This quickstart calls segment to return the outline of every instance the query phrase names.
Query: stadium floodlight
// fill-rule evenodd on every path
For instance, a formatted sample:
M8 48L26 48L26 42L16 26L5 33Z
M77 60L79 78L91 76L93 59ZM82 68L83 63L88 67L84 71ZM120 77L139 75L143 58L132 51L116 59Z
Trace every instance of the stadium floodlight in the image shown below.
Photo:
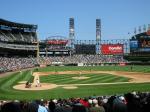
M74 18L69 18L69 32L70 46L72 48L74 48L75 35L74 24Z
M101 39L101 20L100 19L96 19L96 41L100 41Z
M146 25L144 23L143 27L143 31L146 32Z
M150 30L150 24L148 24L148 30Z

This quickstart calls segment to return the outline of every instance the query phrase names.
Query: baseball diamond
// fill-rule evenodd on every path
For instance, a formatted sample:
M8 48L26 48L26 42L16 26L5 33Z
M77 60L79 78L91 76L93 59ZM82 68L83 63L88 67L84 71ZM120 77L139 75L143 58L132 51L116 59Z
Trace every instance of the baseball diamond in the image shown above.
M66 67L57 67L51 66L53 67L39 68L37 71L37 68L20 72L12 73L14 74L10 75L0 78L0 85L1 83L0 92L1 90L0 97L2 99L31 99L37 99L42 98L46 99L53 98L59 98L59 97L63 98L78 97L78 96L82 97L91 95L102 95L115 94L119 94L127 92L130 92L134 90L139 91L149 91L150 81L150 75L149 70L150 70L149 66L134 66L132 71L130 70L130 66L110 66L80 67L74 67L70 66ZM37 76L39 77L41 85L40 87L36 87L32 81L34 81L34 77L38 77ZM33 85L29 88L25 88L25 85L27 81L31 80L32 79L31 83L33 83ZM74 77L79 77L79 78L74 79ZM83 77L87 77L89 78L85 78ZM80 79L81 76L83 79L82 78Z

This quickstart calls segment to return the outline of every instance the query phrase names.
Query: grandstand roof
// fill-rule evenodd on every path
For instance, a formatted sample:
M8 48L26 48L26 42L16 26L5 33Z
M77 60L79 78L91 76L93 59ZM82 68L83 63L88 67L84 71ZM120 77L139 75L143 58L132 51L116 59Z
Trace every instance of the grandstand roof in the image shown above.
M20 23L13 22L6 20L0 18L0 25L3 25L15 27L26 28L37 29L37 25L28 24Z

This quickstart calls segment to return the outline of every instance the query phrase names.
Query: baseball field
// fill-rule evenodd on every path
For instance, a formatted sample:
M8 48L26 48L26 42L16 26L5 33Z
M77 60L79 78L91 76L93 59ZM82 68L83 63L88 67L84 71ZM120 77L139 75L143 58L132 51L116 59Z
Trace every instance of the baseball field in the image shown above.
M0 100L24 100L41 99L62 98L79 97L83 97L99 95L109 95L120 94L135 91L150 91L150 66L131 66L117 66L90 66L86 67L66 66L49 66L51 67L40 68L36 68L28 70L11 73L11 75L4 74L0 74ZM29 88L25 88L25 85L27 81L31 82L31 87ZM39 78L41 86L36 87L36 78Z

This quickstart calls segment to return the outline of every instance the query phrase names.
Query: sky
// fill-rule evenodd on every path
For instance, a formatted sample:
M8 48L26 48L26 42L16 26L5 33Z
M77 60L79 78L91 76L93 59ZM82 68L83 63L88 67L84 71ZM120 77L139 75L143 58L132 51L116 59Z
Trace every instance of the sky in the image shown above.
M150 22L149 8L150 4L150 0L0 0L0 18L15 22L29 24L33 24L38 25L38 28L37 33L40 40L46 39L47 37L59 35L61 36L68 37L69 35L69 18L72 17L75 19L75 39L80 40L95 40L96 36L96 18L101 19L102 29L101 28L102 36L102 40L119 39L129 39L133 34L134 36L134 29L140 27L138 26L148 25Z

